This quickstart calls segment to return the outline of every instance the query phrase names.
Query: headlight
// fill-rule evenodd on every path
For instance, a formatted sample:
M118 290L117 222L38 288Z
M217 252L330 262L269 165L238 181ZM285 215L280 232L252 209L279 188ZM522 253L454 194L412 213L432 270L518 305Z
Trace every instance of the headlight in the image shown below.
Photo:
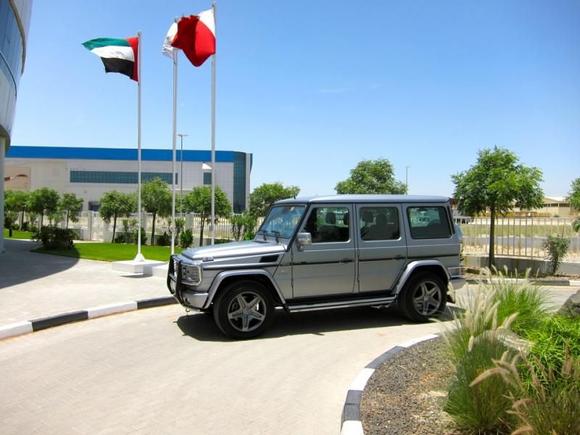
M182 267L181 272L181 277L184 284L189 285L193 285L195 286L200 284L202 279L202 274L200 266L196 265L186 264L182 263L181 266Z

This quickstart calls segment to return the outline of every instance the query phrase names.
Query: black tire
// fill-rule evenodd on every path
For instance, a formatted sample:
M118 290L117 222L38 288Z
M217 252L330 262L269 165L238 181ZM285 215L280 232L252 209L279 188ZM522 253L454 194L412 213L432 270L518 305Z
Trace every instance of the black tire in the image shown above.
M414 322L423 322L427 321L432 317L438 316L445 312L447 300L447 287L442 279L436 274L429 272L420 272L411 277L405 286L399 298L399 307L404 315L410 320Z
M270 325L273 320L275 306L269 289L259 282L251 280L232 282L219 294L213 305L213 314L215 323L226 336L236 339L247 339L255 337L263 333Z

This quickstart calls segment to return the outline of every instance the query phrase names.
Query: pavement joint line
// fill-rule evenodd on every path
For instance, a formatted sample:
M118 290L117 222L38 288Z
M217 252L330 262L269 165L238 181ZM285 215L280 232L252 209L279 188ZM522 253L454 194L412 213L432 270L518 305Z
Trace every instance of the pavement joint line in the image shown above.
M364 390L370 378L374 373L376 369L393 358L399 353L412 347L420 343L438 338L442 335L439 334L431 334L413 339L391 347L368 364L357 375L351 384L347 393L343 408L341 419L341 435L364 435L360 412L360 406Z
M84 310L72 311L26 321L17 322L5 325L0 325L0 340L14 337L55 327L63 325L102 317L110 315L123 313L137 310L176 304L177 302L173 296L164 296L160 297L143 299L93 307Z

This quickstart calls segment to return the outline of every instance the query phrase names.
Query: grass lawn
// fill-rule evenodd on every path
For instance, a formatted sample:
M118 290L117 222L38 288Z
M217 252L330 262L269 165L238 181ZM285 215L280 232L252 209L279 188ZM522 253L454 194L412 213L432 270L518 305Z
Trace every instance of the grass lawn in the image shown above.
M23 231L13 230L13 234L11 238L8 235L8 230L3 228L3 232L4 238L9 239L9 238L14 239L31 239L32 235L32 233L28 231Z
M68 250L47 250L40 248L33 250L33 252L94 260L111 261L130 260L134 258L137 252L137 245L133 244L107 243L75 243L72 249ZM142 248L142 253L146 259L164 261L168 261L170 254L170 246L152 246L144 245ZM176 247L176 253L181 252L181 248Z

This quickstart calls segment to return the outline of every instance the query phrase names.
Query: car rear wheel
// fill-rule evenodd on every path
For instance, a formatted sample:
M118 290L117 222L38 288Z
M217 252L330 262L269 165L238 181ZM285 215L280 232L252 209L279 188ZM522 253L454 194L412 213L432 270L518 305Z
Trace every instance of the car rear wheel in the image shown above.
M446 286L442 279L435 274L428 272L424 272L413 276L406 284L399 300L399 305L404 315L411 320L417 322L423 322L444 312L446 307Z
M260 283L255 281L241 281L232 283L220 294L217 300L214 304L213 311L214 319L217 325L226 336L236 339L246 339L255 337L263 333L270 326L274 313L274 305L272 298L268 289Z

